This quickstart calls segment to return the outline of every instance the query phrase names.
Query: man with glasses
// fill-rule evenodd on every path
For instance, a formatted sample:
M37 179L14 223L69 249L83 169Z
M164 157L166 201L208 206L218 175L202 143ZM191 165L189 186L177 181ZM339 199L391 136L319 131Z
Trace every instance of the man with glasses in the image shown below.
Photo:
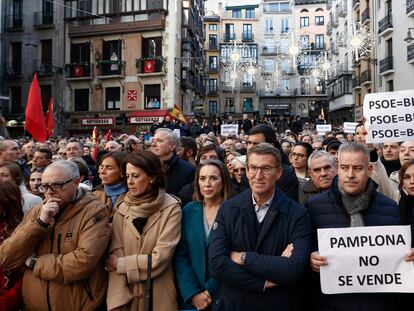
M79 169L75 163L63 160L58 160L47 167L42 176L42 182L40 187L45 196L44 204L35 207L26 214L22 222L15 230L12 236L4 241L0 246L0 269L14 269L25 265L23 292L23 301L27 310L96 310L103 302L106 296L107 279L105 274L103 257L110 238L109 213L105 205L98 201L92 193L78 188L79 180Z
M247 156L247 173L250 189L224 202L217 215L211 235L209 257L211 274L221 283L217 295L212 304L212 310L245 310L270 311L280 307L284 310L298 310L298 294L297 281L301 276L307 264L310 251L311 237L310 219L307 211L283 193L276 185L282 173L280 152L268 143L261 143L249 149Z

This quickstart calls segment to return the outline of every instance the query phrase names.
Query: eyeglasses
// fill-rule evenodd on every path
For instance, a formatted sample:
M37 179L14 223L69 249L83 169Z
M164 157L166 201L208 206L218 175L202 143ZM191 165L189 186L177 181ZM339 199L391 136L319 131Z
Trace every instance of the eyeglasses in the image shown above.
M66 184L75 180L76 178L63 182L59 182L47 184L42 184L38 186L39 191L46 193L47 192L49 188L54 192L61 191Z
M296 157L300 159L304 158L306 156L303 154L301 154L293 152L293 153L290 154L290 157Z
M269 175L273 170L276 167L266 166L262 167L251 165L249 165L248 168L248 173L253 175L257 174L259 170L265 175Z

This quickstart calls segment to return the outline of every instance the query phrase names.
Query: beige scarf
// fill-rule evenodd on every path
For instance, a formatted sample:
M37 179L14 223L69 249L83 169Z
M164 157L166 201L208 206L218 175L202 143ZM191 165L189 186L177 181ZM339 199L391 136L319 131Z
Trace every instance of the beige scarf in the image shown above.
M159 189L157 193L152 192L136 197L132 196L129 191L127 193L125 197L124 201L131 211L134 218L149 218L153 214L160 209L164 199L165 191L164 189Z

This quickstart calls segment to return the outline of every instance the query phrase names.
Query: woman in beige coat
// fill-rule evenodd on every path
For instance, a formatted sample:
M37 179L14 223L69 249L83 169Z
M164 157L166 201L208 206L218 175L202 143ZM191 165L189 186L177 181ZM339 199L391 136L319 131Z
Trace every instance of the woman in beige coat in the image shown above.
M115 213L112 225L112 241L110 247L110 255L106 264L106 269L110 272L107 299L108 310L124 310L143 311L145 304L145 288L147 277L147 269L148 255L152 255L153 301L153 310L160 311L177 311L177 305L173 269L171 264L175 248L180 239L181 211L179 200L165 192L165 174L158 158L151 153L142 151L138 154L130 154L125 162L124 170L127 181L128 191L123 202Z

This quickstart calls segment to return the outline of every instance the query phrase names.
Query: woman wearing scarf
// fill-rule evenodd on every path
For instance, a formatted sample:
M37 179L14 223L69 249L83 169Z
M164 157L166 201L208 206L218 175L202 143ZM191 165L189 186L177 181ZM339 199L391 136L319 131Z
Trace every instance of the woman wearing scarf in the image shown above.
M401 220L402 224L407 225L411 225L412 243L414 243L414 160L410 160L405 162L399 172L400 190L401 197L399 201L399 207Z
M22 203L21 193L19 187L10 181L5 181L0 183L0 244L11 235L14 230L23 218ZM24 272L17 269L13 271L8 269L2 269L0 266L0 311L11 311L18 310L22 303L21 292L21 279ZM0 256L2 256L1 251Z
M105 204L109 210L112 218L118 205L123 201L127 188L124 179L124 174L122 173L122 169L127 153L123 152L109 152L103 156L98 169L99 177L102 180L101 185L94 189L94 193L98 200Z
M231 196L231 181L227 170L225 166L221 161L215 160L200 161L197 169L194 185L194 201L186 205L183 210L182 229L182 236L175 255L175 267L177 282L182 299L180 309L192 310L196 308L199 310L210 310L210 305L217 289L217 281L210 276L207 255L211 229L213 225L219 208L223 202Z
M145 307L145 283L147 279L148 255L152 255L153 301L153 310L162 311L177 311L177 303L173 269L171 264L175 248L180 239L181 209L179 200L165 192L166 178L160 160L150 152L142 151L140 154L129 154L122 168L127 180L128 191L123 202L115 212L112 225L112 239L109 251L110 255L106 264L106 269L110 272L107 299L108 311L116 309L142 311Z

